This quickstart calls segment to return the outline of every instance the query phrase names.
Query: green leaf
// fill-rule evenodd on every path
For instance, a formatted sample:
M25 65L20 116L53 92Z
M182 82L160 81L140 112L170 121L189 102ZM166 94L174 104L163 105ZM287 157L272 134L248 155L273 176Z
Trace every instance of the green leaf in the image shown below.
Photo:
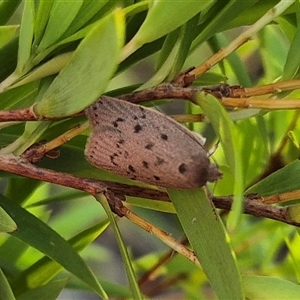
M144 89L159 84L167 78L167 80L172 80L180 71L187 57L191 43L192 43L195 33L194 31L198 22L199 16L197 15L179 29L172 32L168 35L164 43L163 49L160 52L156 68L160 68L156 72L153 77L140 87L139 89Z
M244 181L242 169L242 160L239 141L239 134L237 129L231 120L228 114L217 99L212 95L201 93L195 93L194 98L201 107L209 119L222 145L227 163L234 179L234 200L232 210L229 215L228 222L229 229L236 226L240 218L242 210L242 204L244 188Z
M151 42L169 33L184 24L198 13L202 11L209 5L214 1L209 0L201 1L180 1L182 0L171 1L153 0L150 5L148 13L146 18L136 34L130 42L126 46L123 53L123 58L127 57L134 52L143 45L147 43Z
M27 64L31 55L31 47L33 38L34 22L34 3L30 1L26 1L24 5L24 9L23 12L21 25L20 30L19 44L18 55L18 62L17 66L16 73L21 74L25 73L27 68L26 69L26 64Z
M193 249L196 254L205 273L209 280L212 287L219 299L244 299L241 285L241 281L234 257L221 221L214 209L213 205L206 196L203 189L187 190L178 190L168 189L168 193L177 212L178 217Z
M57 299L60 293L64 288L68 282L70 280L67 278L65 279L59 280L51 282L47 284L37 288L28 290L22 294L17 297L17 300L27 300L38 299L49 300L53 300Z
M0 25L3 25L7 23L15 11L18 7L21 2L21 0L1 0L0 3Z
M0 29L0 47L1 47L9 41L15 35L16 31L17 30L19 26L13 25L9 25L11 26L1 26Z
M105 210L107 214L109 219L116 238L122 258L131 290L133 299L143 299L140 291L131 261L127 248L124 242L120 231L114 216L108 203L106 198L103 194L99 194L95 196L96 200L99 201Z
M239 84L243 86L243 87L247 87L252 86L250 77L244 63L240 57L236 52L232 53L226 57L226 61L230 64L230 68L234 73ZM213 48L213 52L216 53L229 44L228 40L223 33L219 33L210 39L210 44Z
M0 209L0 232L12 232L17 230L18 229L16 224L14 221L6 212L1 206Z
M41 41L37 48L36 52L41 52L58 41L66 31L69 27L75 18L81 7L84 0L68 1L61 1L55 0L53 3L50 14L45 31L45 32Z
M295 160L295 161L284 167L278 170L262 180L250 187L246 192L248 194L257 193L262 196L267 196L279 194L296 190L300 190L300 182L298 177L300 170L300 160Z
M116 68L119 58L120 50L123 44L124 34L124 18L123 11L117 10L99 22L81 43L75 52L70 61L55 79L45 94L41 102L36 105L34 109L37 115L52 117L63 117L73 114L82 110L94 102L104 91Z
M89 0L90 1L84 1L78 13L72 23L66 31L63 36L63 38L64 38L68 37L79 29L83 27L88 21L91 21L92 17L96 15L101 9L103 6L107 4L108 0L97 1L93 1ZM98 18L97 20L101 18L98 14Z
M14 282L13 281L13 286L16 287L19 293L23 293L26 284L32 287L38 287L45 284L54 277L61 271L62 267L60 264L46 256L45 256L29 267L29 268L22 272L21 276ZM89 244L97 238L109 225L109 221L107 219L81 232L69 240L68 243L73 246L75 250L79 252L86 248ZM101 295L105 298L107 296L103 290ZM73 273L75 276L77 275Z
M226 2L216 1L213 8L207 13L207 16L201 16L205 18L209 18L203 23L202 17L200 20L202 24L199 25L198 28L199 35L197 37L194 42L194 47L196 47L210 38L215 34L219 32L228 25L228 23L238 17L243 11L249 12L249 7L252 7L258 0L245 1L243 0L233 0ZM235 13L239 10L239 14Z
M11 86L13 88L26 84L39 79L45 78L45 77L59 73L67 64L72 56L73 52L67 52L57 56L38 67L34 69L20 80Z
M0 48L0 82L2 81L10 75L15 69L17 65L18 47L18 37L14 37L14 38L10 40L10 41ZM1 90L1 83L0 85L0 92Z
M296 72L299 68L300 60L300 55L298 49L299 49L300 37L300 28L299 24L300 20L300 5L299 1L296 1L295 6L296 7L297 25L295 29L294 37L290 47L288 51L286 60L283 71L282 78L283 81L292 79Z
M54 1L40 1L37 10L35 18L34 36L34 40L33 45L35 49L37 46L40 42L43 37L49 18Z
M299 299L300 291L300 285L295 284L289 281L274 277L264 276L253 276L249 275L247 276L243 276L243 287L244 285L246 299L257 299L261 300L278 299Z
M15 300L15 298L8 281L1 268L0 269L0 289L1 293L0 296L0 300Z
M21 240L45 254L60 264L67 270L72 273L83 281L96 291L99 295L103 295L103 290L91 271L76 251L57 233L40 220L12 201L0 195L0 204L6 211L9 215L14 217L17 222L18 230L17 232L11 233L11 235Z

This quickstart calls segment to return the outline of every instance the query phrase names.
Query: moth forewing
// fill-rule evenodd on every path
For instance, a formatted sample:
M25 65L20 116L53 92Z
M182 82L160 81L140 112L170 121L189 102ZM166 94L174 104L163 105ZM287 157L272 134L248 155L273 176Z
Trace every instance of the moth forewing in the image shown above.
M219 171L214 172L214 168L210 163L206 152L201 143L200 139L184 127L165 115L150 109L114 98L104 96L85 111L91 125L91 133L86 146L85 153L88 161L95 166L138 181L163 187L186 189L203 186L208 181L215 181L219 176Z

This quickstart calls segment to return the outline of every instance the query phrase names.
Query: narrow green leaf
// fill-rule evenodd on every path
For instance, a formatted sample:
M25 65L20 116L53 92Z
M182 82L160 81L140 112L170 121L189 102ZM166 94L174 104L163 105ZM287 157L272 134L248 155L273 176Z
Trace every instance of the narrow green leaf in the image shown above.
M214 1L207 0L199 2L183 1L178 0L174 1L166 1L154 0L150 5L150 7L146 19L133 39L140 45L151 42L161 37L174 30L186 22L198 13L205 9L205 8Z
M25 67L31 55L31 47L33 38L34 22L34 3L30 1L26 1L24 5L24 7L21 24L20 29L19 45L18 52L18 60L16 72L20 74L27 72Z
M153 77L140 87L139 89L144 89L153 86L157 85L166 79L171 80L179 73L187 57L190 46L194 37L194 30L197 24L199 16L195 16L190 20L181 28L170 33L165 40L163 48L158 59L157 68L159 68L156 72Z
M24 292L26 285L27 285L33 288L38 287L47 283L53 278L61 271L62 267L60 264L46 256L30 266L29 268L22 272L21 276L14 282L13 281L13 285L17 290L15 291L21 294ZM74 249L79 252L86 248L89 244L97 238L109 225L109 221L107 219L81 232L69 240L68 243L73 246ZM103 298L106 298L106 293L102 290L101 294ZM77 275L73 273L75 276Z
M12 290L6 277L3 272L1 268L0 269L0 292L1 290L0 296L0 300L14 300L17 298L15 298Z
M17 36L13 38L7 43L4 46L0 47L0 82L4 81L15 69L17 65L18 47L18 36ZM1 83L0 85L0 91L1 89Z
M299 46L300 40L300 28L299 24L300 20L300 5L299 1L296 1L295 6L296 10L297 22L298 23L295 29L294 37L290 47L288 51L286 61L283 70L282 79L283 81L292 79L296 72L299 68L300 62Z
M124 59L134 52L143 45L147 43L151 42L169 33L184 24L198 13L202 11L210 5L213 1L209 0L201 1L183 1L179 0L173 1L167 1L155 0L151 2L147 16L145 20L139 30L133 38L128 44L124 50L123 57Z
M20 26L15 25L11 25L9 26L1 26L0 29L0 47L1 47L9 41L14 36L16 32L19 27Z
M214 5L216 7L212 11L212 13L208 12L209 16L208 20L202 24L199 25L198 28L199 35L197 37L194 42L194 47L198 47L202 43L210 38L215 34L223 30L227 26L229 22L231 22L240 15L244 11L248 12L250 7L252 7L258 0L245 1L243 0L233 0L226 2L216 1ZM237 15L237 10L239 12Z
M61 292L64 288L68 282L70 280L67 278L65 279L59 280L51 282L47 284L37 288L28 290L22 294L17 297L17 300L30 300L34 299L53 300L58 299L58 297Z
M42 39L36 51L41 52L58 41L69 27L75 18L81 7L84 0L68 1L59 1L55 0L51 9L50 14L46 29Z
M107 214L114 232L119 248L122 258L124 265L131 290L133 299L143 299L137 281L134 271L132 263L125 244L118 226L114 216L108 203L106 198L103 194L99 194L95 196L96 200L100 202Z
M50 14L54 1L40 1L37 10L35 19L34 36L34 42L33 44L35 48L37 47L44 35L47 24L48 23Z
M67 64L72 56L73 52L68 52L57 56L38 67L34 69L20 80L20 81L16 82L11 88L14 88L31 82L37 80L44 78L48 76L56 74L60 72Z
M242 160L239 141L239 135L237 129L231 120L228 114L217 99L211 95L202 93L196 93L194 98L201 107L209 119L223 147L226 160L230 170L234 178L234 201L233 206L228 218L228 225L230 229L236 226L240 218L242 210L242 204L244 188L244 181L242 167Z
M292 191L300 189L299 173L300 173L300 160L295 160L295 161L273 173L267 177L250 187L246 192L247 194L256 193L263 196L269 196Z
M15 11L18 7L21 2L21 0L1 0L0 3L0 25L5 25L9 20Z
M289 281L274 277L264 276L253 276L250 275L242 277L244 287L246 299L257 299L261 300L278 299L299 299L300 291L300 285L298 285Z
M17 226L13 219L10 217L2 207L0 207L0 232L12 232L17 230Z
M73 114L82 110L94 102L104 91L109 81L117 66L119 59L120 50L123 44L124 36L124 16L123 11L117 10L99 22L81 43L75 52L70 61L55 79L52 84L46 92L41 102L35 106L35 112L39 115L50 117L61 117Z
M251 80L246 67L244 63L240 57L235 51L228 56L226 57L226 61L228 61L230 68L234 73L236 78L238 81L238 83L244 87L247 87L252 86ZM228 40L223 33L219 33L212 37L209 42L213 49L214 54L215 53L229 44Z
M96 291L99 295L103 295L103 290L91 271L76 251L59 235L44 223L34 216L12 201L7 199L0 194L0 204L10 216L13 216L17 223L18 231L10 234L13 236L32 246L62 265L65 269L72 273L83 281Z
M193 249L197 256L205 273L209 280L212 287L219 299L244 299L241 285L241 281L234 257L221 221L214 209L213 205L206 196L203 189L187 190L178 190L168 189L168 193L177 212L178 217Z
M84 1L81 7L81 8L73 21L69 27L64 34L62 38L67 38L83 26L89 21L90 21L93 16L97 14L100 10L108 1L109 0L96 1L92 1L88 0L90 1ZM100 15L99 18L97 19L100 19Z

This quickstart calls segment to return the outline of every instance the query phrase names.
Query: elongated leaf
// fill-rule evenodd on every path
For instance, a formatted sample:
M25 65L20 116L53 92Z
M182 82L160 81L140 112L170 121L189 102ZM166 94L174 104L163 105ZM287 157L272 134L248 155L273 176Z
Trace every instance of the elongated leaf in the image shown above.
M0 25L4 25L10 18L18 7L21 2L21 0L1 0L0 3Z
M204 10L207 6L214 1L209 0L201 1L183 1L179 0L173 1L168 1L154 0L152 2L145 20L137 33L129 43L124 51L123 56L126 58L136 50L145 44L153 41L165 35L174 30L186 22L193 17L198 13Z
M199 34L194 43L194 47L198 46L203 42L210 38L215 34L219 32L242 13L242 12L246 11L248 12L249 7L253 6L258 0L245 1L243 0L234 0L226 2L216 1L215 3L216 9L212 10L212 13L208 12L209 18L204 24L200 24L198 30ZM237 9L239 12L237 15Z
M48 47L58 41L68 28L75 18L82 5L83 0L77 0L75 1L54 1L53 5L51 9L50 15L44 35L38 47L37 52L41 52Z
M133 298L134 299L143 299L141 295L137 281L131 261L130 257L118 226L114 216L109 205L108 204L107 200L103 194L99 194L94 197L101 203L107 214L113 229L119 248L123 261L130 286Z
M14 25L10 25L12 26L1 26L0 29L0 47L1 47L6 43L13 37L15 33L18 28L18 26Z
M140 87L140 89L144 89L149 87L154 86L160 83L167 78L168 80L172 80L180 71L187 57L190 45L194 37L194 31L196 27L198 20L199 16L195 16L189 21L181 28L170 33L166 39L158 61L157 68L159 68L153 77Z
M100 285L90 270L82 259L74 249L70 246L71 245L44 223L34 216L10 200L6 199L4 196L0 195L0 204L10 216L13 216L16 221L19 231L10 234L37 249L51 258L63 266L67 270L79 278L101 295L104 293Z
M118 10L102 20L99 23L82 42L75 52L70 61L55 79L52 84L46 92L41 102L36 105L35 110L38 115L53 117L61 117L76 113L82 110L94 102L104 91L118 63L120 50L123 44L124 34L124 18L123 11Z
M0 207L0 232L12 232L17 230L17 226L13 219L10 217L2 207Z
M0 300L15 300L15 298L9 284L7 279L1 269L0 270L0 292L1 290L0 296Z
M139 44L143 44L148 43L163 36L177 28L186 22L213 2L209 0L196 2L176 0L177 1L166 1L154 0L151 5L145 21L143 23L135 37L133 39Z
M168 189L168 193L177 212L178 217L193 249L195 251L203 269L219 299L244 299L243 295L239 273L232 252L231 248L228 243L225 231L220 220L215 212L211 202L207 198L203 189L189 190L183 191Z
M300 59L299 51L297 51L299 45L300 39L300 28L299 24L300 20L300 5L299 1L296 1L295 6L296 10L297 22L298 23L295 31L293 40L288 52L285 65L283 71L282 80L287 80L292 79L298 69L299 69Z
M60 293L66 285L69 279L67 277L66 279L58 280L47 284L42 286L35 289L31 289L27 291L21 295L17 297L17 300L30 300L35 299L52 300L57 299Z
M12 39L2 47L0 47L0 81L2 81L10 75L15 69L17 65L18 47L18 37L15 37Z
M34 4L30 1L26 1L25 3L23 12L21 25L20 30L19 44L18 53L18 59L17 70L16 68L17 73L22 74L31 54L31 48L33 36L34 20L33 21L34 8Z
M19 278L12 284L16 287L18 292L22 294L26 285L26 284L33 287L38 287L47 283L58 274L62 270L62 266L55 261L46 256L30 266L27 270L23 272ZM73 246L76 251L80 252L94 240L106 229L109 224L108 220L103 221L81 232L69 240L69 244ZM106 297L103 291L102 296Z
M243 284L245 289L245 293L246 299L258 299L262 300L277 299L298 299L300 294L300 285L297 285L289 281L274 277L264 276L252 276L243 276Z
M104 0L100 1L84 1L78 13L70 26L66 31L63 36L63 37L67 37L74 33L77 30L83 26L86 22L90 21L91 18L98 13L103 6L109 1L107 0ZM100 19L100 16L97 18Z
M246 193L258 193L259 195L266 196L274 195L278 194L292 191L300 189L299 173L300 173L300 160L295 160L294 162L273 173L264 179L254 185L247 190Z
M34 36L34 47L36 48L39 44L44 35L47 24L49 20L49 18L54 1L40 1L37 10L35 19Z
M244 188L244 182L242 168L242 162L240 148L238 132L232 121L230 119L228 114L216 98L211 95L205 95L202 93L196 93L195 97L196 101L200 105L204 112L208 117L216 133L222 144L227 163L234 178L234 201L232 210L229 215L228 224L229 227L235 227L240 219L242 208L242 199Z

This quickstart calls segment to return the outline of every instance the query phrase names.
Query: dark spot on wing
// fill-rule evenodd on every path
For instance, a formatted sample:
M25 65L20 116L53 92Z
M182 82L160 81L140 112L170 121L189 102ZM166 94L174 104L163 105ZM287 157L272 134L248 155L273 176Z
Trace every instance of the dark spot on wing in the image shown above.
M149 168L149 166L148 162L144 161L142 161L143 167L147 169Z
M142 131L142 126L138 124L134 126L134 133L140 133L138 132Z
M160 181L160 177L154 175L153 177L156 181Z
M184 163L180 165L178 169L181 174L183 174L187 171L187 167Z
M124 145L125 140L121 139L117 141L116 146L118 148L120 148L123 143Z
M114 153L113 155L110 155L110 160L113 165L118 166L118 164L113 160L120 155L116 154L118 153Z
M131 172L135 173L136 171L132 165L129 165L128 168Z
M166 140L168 140L168 136L165 134L161 134L160 137L161 135L161 139Z
M124 151L124 158L128 158L129 154L127 151Z
M152 149L154 146L154 144L152 143L150 143L146 145L145 148L145 149L152 150Z
M158 166L166 162L165 161L165 160L159 157L156 157L156 162L153 164L156 166Z
M118 118L112 123L114 127L118 127L118 123L126 121L124 119L119 117L120 118Z
M142 116L141 114L140 118L145 119L146 118L145 109L143 107L139 106L139 108L142 113Z

